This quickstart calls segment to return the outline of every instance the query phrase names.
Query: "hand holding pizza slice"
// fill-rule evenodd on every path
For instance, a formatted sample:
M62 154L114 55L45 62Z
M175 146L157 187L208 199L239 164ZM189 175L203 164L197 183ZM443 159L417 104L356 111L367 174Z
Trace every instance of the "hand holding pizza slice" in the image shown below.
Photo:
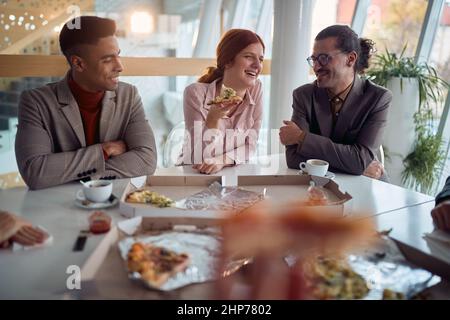
M212 100L207 103L207 105L220 104L228 105L229 104L236 104L241 103L242 99L241 97L237 95L235 90L226 86L222 84L220 95L215 97L216 98Z

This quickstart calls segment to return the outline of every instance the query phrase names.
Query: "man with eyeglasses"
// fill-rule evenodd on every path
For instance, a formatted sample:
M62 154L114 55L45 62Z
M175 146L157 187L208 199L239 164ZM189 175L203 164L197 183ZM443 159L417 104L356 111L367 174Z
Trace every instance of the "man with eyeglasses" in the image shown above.
M350 27L342 25L333 25L323 30L316 36L312 54L307 60L313 69L317 79L313 83L304 85L293 91L293 113L291 121L284 120L284 126L280 128L280 140L286 147L286 159L288 167L298 169L300 163L312 158L328 161L332 170L358 175L363 174L376 179L385 178L383 167L376 157L380 147L384 128L386 124L388 111L392 98L391 92L360 76L369 65L369 60L374 44L372 40L359 38Z

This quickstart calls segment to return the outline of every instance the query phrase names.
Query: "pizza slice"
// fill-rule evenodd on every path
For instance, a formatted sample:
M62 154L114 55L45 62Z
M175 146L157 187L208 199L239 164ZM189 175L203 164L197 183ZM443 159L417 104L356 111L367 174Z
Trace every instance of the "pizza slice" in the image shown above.
M163 247L154 246L153 244L145 244L140 242L136 242L132 246L128 253L127 262L129 272L138 272L147 283L153 287L159 288L174 275L185 270L190 262L189 256L185 253L179 254L173 251Z
M227 87L222 84L220 95L215 97L216 98L212 100L207 103L207 105L218 104L225 104L236 103L236 104L242 101L242 98L236 94L236 92L234 89Z
M135 203L153 204L161 208L166 207L171 207L175 201L165 196L153 191L147 190L136 190L127 195L126 202Z

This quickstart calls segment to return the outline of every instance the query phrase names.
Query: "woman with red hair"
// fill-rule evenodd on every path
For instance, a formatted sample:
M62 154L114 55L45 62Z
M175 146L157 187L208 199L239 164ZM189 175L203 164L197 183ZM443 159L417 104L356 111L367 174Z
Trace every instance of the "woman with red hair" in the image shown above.
M258 77L262 69L265 47L261 38L255 33L249 30L241 29L230 29L221 39L216 50L217 66L208 68L206 73L199 78L198 82L190 85L184 90L184 112L186 131L182 157L182 164L193 164L193 168L202 173L211 174L219 171L224 167L246 162L255 150L262 119L262 87ZM231 95L234 99L221 99Z

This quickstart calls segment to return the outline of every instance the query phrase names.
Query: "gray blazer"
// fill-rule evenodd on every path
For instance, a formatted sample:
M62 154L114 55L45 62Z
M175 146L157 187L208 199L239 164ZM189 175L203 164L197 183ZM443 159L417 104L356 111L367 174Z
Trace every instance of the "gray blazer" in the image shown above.
M109 179L122 178L153 174L156 167L157 155L153 133L151 128L146 120L141 100L136 88L132 85L120 82L116 90L106 92L102 101L102 108L99 126L99 133L100 143L86 147L86 143L81 115L77 103L69 89L66 76L63 80L35 89L23 92L19 102L18 128L15 145L16 158L19 170L24 180L31 189L39 189L89 177L93 179ZM122 140L126 143L128 152L104 161L103 151L100 142Z
M442 190L436 197L436 205L437 205L442 202L450 199L450 175L447 179L445 184Z
M286 156L288 168L299 169L299 163L312 158L329 161L331 170L339 171L357 175L361 175L367 167L376 157L376 153L381 144L383 131L387 121L388 109L391 103L392 95L390 91L356 75L354 84L342 107L334 128L328 95L326 89L317 87L314 82L300 87L293 91L293 111L292 120L303 130L307 132L303 142L299 145L291 145L286 147Z

